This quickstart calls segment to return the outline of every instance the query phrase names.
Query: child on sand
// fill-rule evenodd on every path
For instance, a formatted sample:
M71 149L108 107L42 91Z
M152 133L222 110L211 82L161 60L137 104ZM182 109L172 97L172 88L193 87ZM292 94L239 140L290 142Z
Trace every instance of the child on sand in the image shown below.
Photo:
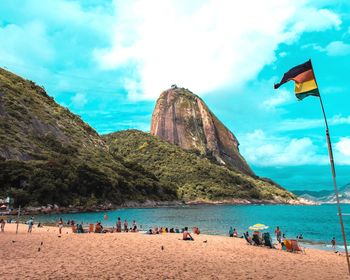
M183 240L189 240L194 241L193 237L191 235L188 231L188 227L185 227L183 233Z
M58 222L59 234L63 234L62 233L63 223L64 225L62 218L60 218Z

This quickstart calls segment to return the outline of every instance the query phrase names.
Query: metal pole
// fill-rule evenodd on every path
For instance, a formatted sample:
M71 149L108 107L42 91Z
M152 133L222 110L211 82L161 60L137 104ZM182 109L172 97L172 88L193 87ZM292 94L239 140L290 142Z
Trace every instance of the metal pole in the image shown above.
M339 198L337 185L336 180L336 174L334 164L333 154L331 142L329 132L328 125L324 108L321 96L319 96L321 106L325 122L326 128L326 135L328 147L328 151L330 160L331 167L333 180L334 189L336 197L338 212L341 228L345 251L349 275L350 273L350 262L348 252L347 244L342 215Z
M19 220L21 208L21 206L19 206L18 213L17 221L16 230L16 236L18 234Z
M319 98L322 111L325 123L326 131L326 135L329 155L332 174L334 190L335 192L337 204L338 214L341 228L344 245L344 246L348 268L349 276L350 274L350 263L347 245L346 236L344 228L343 220L342 215L339 199L338 190L336 180L336 175L334 163L332 147L329 132L328 124L325 111L324 108L321 96L319 92ZM310 58L310 62L313 73L315 73L312 64L311 60ZM317 88L319 88L317 84L316 78L314 74L314 77Z

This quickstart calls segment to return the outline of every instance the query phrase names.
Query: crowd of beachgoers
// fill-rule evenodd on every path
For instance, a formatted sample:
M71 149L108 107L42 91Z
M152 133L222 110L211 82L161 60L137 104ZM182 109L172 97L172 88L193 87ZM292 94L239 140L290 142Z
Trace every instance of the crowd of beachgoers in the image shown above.
M70 227L72 232L77 234L84 233L100 233L137 232L141 231L142 233L149 234L178 233L182 233L183 240L195 241L188 228L189 227L180 228L170 227L158 227L150 228L147 230L140 230L135 220L132 221L131 226L125 218L124 222L119 216L114 227L104 227L101 221L97 221L95 224L89 223L86 228L83 223L78 223L73 220L69 220L66 222L61 218L57 221L58 233L61 234L64 228ZM274 249L279 249L291 252L305 252L305 249L300 246L298 240L303 239L303 235L299 234L295 239L287 238L278 225L274 231L276 242L273 242L272 238L269 232L263 232L259 230L255 230L251 233L247 231L240 234L237 232L236 228L230 227L228 234L229 237L238 238L244 238L249 245L264 246ZM28 228L27 232L31 233L34 226L34 217L32 217L26 221ZM2 217L0 220L0 231L4 233L6 220ZM200 230L197 226L192 228L192 233L198 235L200 234ZM332 238L331 243L333 249L337 254L336 247L336 241L334 237ZM43 227L42 223L38 222L36 227ZM108 221L108 215L106 214L103 219ZM8 218L7 223L15 222Z

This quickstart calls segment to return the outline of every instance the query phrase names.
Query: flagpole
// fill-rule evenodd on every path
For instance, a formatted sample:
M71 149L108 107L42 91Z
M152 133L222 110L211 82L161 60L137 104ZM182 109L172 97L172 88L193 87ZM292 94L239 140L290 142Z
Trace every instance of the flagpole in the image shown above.
M328 151L330 162L333 180L333 184L336 197L338 212L342 234L344 245L349 275L350 273L350 262L348 252L346 237L342 215L340 204L338 191L336 179L336 175L334 163L332 147L330 137L327 119L322 100L321 94L319 94L319 98L322 111L325 123L326 133L327 143L328 147ZM318 87L317 82L315 77L315 81L318 89Z

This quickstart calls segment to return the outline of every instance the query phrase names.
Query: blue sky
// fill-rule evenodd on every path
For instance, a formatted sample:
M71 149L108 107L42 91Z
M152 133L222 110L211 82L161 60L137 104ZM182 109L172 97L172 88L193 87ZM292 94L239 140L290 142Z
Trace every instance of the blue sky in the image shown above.
M258 175L269 177L289 189L331 189L332 183L327 151L324 126L318 98L310 97L298 102L293 93L293 83L288 83L276 91L272 87L288 69L311 58L329 121L339 185L350 183L350 88L348 76L350 72L350 1L307 0L253 1L166 0L114 1L83 0L79 1L1 0L0 5L0 65L41 85L61 104L80 116L100 133L106 133L132 128L148 131L155 101L161 92L174 84L188 88L202 97L211 109L239 139L241 152Z

